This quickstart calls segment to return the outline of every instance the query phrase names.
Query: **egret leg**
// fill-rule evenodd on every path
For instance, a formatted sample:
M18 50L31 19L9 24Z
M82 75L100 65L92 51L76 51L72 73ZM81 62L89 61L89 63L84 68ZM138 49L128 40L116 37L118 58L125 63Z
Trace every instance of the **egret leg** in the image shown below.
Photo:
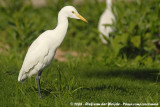
M39 96L41 98L42 98L40 88L40 81L41 73L43 72L38 72L37 77L36 75L37 85Z

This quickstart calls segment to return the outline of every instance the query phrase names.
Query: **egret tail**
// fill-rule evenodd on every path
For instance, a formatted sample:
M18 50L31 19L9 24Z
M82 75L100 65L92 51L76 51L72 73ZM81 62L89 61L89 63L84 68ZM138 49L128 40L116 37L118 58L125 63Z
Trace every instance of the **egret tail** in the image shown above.
M24 82L27 78L28 77L27 74L22 74L21 70L18 77L18 81L20 82Z

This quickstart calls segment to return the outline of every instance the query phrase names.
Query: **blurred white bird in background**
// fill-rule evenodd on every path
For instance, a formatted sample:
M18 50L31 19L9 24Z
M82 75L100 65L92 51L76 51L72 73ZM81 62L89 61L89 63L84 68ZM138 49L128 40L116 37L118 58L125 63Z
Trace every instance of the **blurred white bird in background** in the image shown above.
M107 44L108 43L104 37L103 36L105 36L107 38L109 38L109 33L113 32L113 28L112 30L111 26L104 26L107 24L112 25L113 23L114 20L115 22L115 17L112 11L112 0L106 0L106 4L107 8L106 9L101 16L99 21L98 28L98 29L100 33L99 35L101 40L103 44Z
M41 34L30 46L26 55L22 66L18 77L18 81L22 82L33 75L33 74L37 74L36 78L37 82L38 92L39 92L39 96L41 99L40 84L40 77L43 69L49 65L54 57L57 48L59 47L63 40L66 34L68 27L68 18L80 19L84 21L85 22L87 22L87 20L82 17L73 6L65 6L65 7L61 9L58 15L58 22L57 27L53 30L48 30Z

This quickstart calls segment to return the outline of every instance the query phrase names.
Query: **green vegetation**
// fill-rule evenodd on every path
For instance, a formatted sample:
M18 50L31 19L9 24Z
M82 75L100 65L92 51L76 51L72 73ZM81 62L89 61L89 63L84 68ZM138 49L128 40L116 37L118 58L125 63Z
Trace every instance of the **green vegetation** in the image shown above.
M99 38L97 28L99 17L104 10L105 6L103 2L100 3L96 0L85 0L85 3L74 5L81 15L85 17L90 22L87 24L78 20L69 19L69 28L64 41L60 47L61 50L75 51L79 53L78 57L75 57L70 54L66 54L65 58L69 61L65 62L61 62L57 60L53 60L52 64L43 71L41 80L42 88L42 93L43 99L38 99L38 91L36 85L36 80L34 76L26 81L22 84L18 82L18 74L27 50L30 45L40 34L46 30L55 28L57 21L57 16L58 12L63 5L73 5L71 0L66 1L60 0L58 3L48 0L48 5L45 7L35 8L24 0L25 1L9 0L4 1L6 6L0 5L0 63L0 107L11 106L20 106L33 107L46 106L69 107L71 102L91 102L100 103L117 102L122 104L123 102L132 103L160 103L160 82L159 78L160 72L160 56L157 41L160 41L160 10L159 6L160 2L159 0L138 0L130 2L122 1L115 1L113 5L114 6L113 10L117 21L113 27L116 30L111 35L110 43L106 46L102 44Z

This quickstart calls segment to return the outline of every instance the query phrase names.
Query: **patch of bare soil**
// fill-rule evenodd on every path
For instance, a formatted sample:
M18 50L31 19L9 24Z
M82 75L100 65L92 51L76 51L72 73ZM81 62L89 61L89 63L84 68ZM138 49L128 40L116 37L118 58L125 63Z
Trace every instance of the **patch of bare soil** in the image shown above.
M56 54L54 58L55 59L62 62L66 62L67 60L66 55L68 55L68 54L73 56L74 57L78 57L79 55L79 53L75 51L62 51L61 49L57 49ZM86 56L86 53L83 53L83 56Z
M2 42L0 42L0 53L4 53L8 51L10 48L10 46L9 45Z

